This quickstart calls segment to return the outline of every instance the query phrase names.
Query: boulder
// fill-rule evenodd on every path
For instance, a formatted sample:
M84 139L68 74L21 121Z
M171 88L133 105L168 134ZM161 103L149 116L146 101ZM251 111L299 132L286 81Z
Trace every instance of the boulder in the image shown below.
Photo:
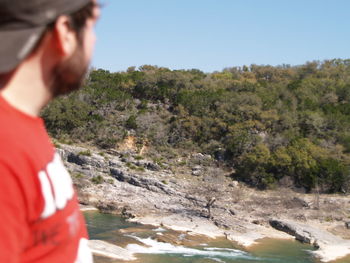
M148 162L145 167L146 167L146 169L153 171L160 171L160 169L161 169L159 165L151 162Z
M333 244L342 243L344 240L334 235L329 232L304 224L302 224L287 220L270 219L269 222L272 227L276 229L287 233L295 237L299 241L310 244L318 248L329 244Z
M201 175L201 171L199 170L194 170L196 171L192 171L192 175L195 176L200 176Z
M132 212L131 209L132 208L128 206L124 206L122 209L121 215L123 215L121 216L127 219L134 218L135 218L135 216Z
M304 243L312 244L315 240L311 236L309 231L306 231L298 226L297 224L293 224L291 223L278 220L269 220L269 224L274 228L281 231L285 232L293 236L298 240Z
M109 202L107 203L103 202L99 202L99 205L98 203L97 207L101 212L106 213L114 213L120 211L120 209L117 202Z
M88 162L87 158L84 156L82 156L78 154L71 152L69 153L68 153L67 157L67 161L70 163L76 164L82 166L82 165L86 165Z
M202 166L198 165L197 165L193 167L192 168L192 175L196 176L200 176L202 172Z

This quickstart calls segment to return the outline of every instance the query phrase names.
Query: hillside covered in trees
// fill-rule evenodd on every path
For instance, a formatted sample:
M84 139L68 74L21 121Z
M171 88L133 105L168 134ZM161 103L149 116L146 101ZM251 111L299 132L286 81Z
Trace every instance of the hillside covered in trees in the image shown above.
M139 68L131 67L125 72L112 73L101 69L90 71L84 87L75 93L60 98L52 103L44 110L42 115L46 122L49 133L57 140L68 143L86 143L102 149L113 148L128 135L134 135L140 145L145 145L165 155L194 151L209 154L220 164L234 168L233 177L261 189L274 187L279 184L299 187L310 191L316 188L324 192L346 192L350 190L350 60L331 60L322 62L312 62L297 66L260 66L256 65L227 68L220 72L206 73L199 70L175 70L154 66L144 65Z

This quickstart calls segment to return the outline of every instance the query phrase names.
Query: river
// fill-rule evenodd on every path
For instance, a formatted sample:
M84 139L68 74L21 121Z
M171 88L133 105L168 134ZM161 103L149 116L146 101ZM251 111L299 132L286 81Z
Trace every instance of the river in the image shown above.
M266 239L248 250L244 250L228 241L223 238L212 240L205 237L195 237L182 233L160 228L132 223L126 221L120 217L113 215L99 213L95 211L86 211L84 214L88 228L90 239L97 239L104 240L125 248L135 253L138 260L132 262L137 263L244 263L314 263L319 261L314 259L310 253L313 249L311 246L299 243L298 241ZM120 263L125 261L112 260L103 257L95 256L95 263ZM350 262L350 258L336 261L336 263L346 263ZM165 241L174 241L170 243Z

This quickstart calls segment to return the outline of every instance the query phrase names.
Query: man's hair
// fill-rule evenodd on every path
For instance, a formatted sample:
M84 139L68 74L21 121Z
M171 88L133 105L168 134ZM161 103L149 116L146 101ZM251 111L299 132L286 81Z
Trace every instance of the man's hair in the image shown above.
M83 31L85 26L88 19L93 17L93 10L94 8L97 4L91 1L91 2L79 10L73 13L68 15L70 19L70 25L71 27L75 32L77 36L77 41L82 42ZM35 53L37 50L41 45L43 40L48 32L52 31L55 25L56 21L56 20L51 23L47 25L46 30L45 30L35 46L32 51L31 54Z
M1 90L6 84L11 76L12 72L8 73L0 73L0 92Z
M86 22L88 19L93 17L93 12L94 8L97 4L96 3L91 1L91 2L81 9L74 13L70 15L71 21L71 25L72 29L74 29L78 36L79 37L81 37L82 32L86 24Z
M79 10L73 13L68 15L70 18L70 25L72 29L76 32L77 40L81 43L82 43L83 31L85 26L88 19L93 17L93 9L98 4L92 1ZM35 53L41 45L47 33L53 30L54 26L55 26L56 20L46 26L46 28L30 53L31 54ZM14 71L10 71L12 72L0 73L0 91L6 83Z

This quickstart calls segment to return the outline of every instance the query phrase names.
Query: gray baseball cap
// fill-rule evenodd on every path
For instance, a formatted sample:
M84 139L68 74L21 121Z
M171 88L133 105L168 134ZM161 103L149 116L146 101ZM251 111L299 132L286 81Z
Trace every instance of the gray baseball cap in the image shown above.
M65 14L71 14L87 5L92 0L0 0L0 73L5 73L12 70L29 55L44 31L47 25L55 21L58 16Z

